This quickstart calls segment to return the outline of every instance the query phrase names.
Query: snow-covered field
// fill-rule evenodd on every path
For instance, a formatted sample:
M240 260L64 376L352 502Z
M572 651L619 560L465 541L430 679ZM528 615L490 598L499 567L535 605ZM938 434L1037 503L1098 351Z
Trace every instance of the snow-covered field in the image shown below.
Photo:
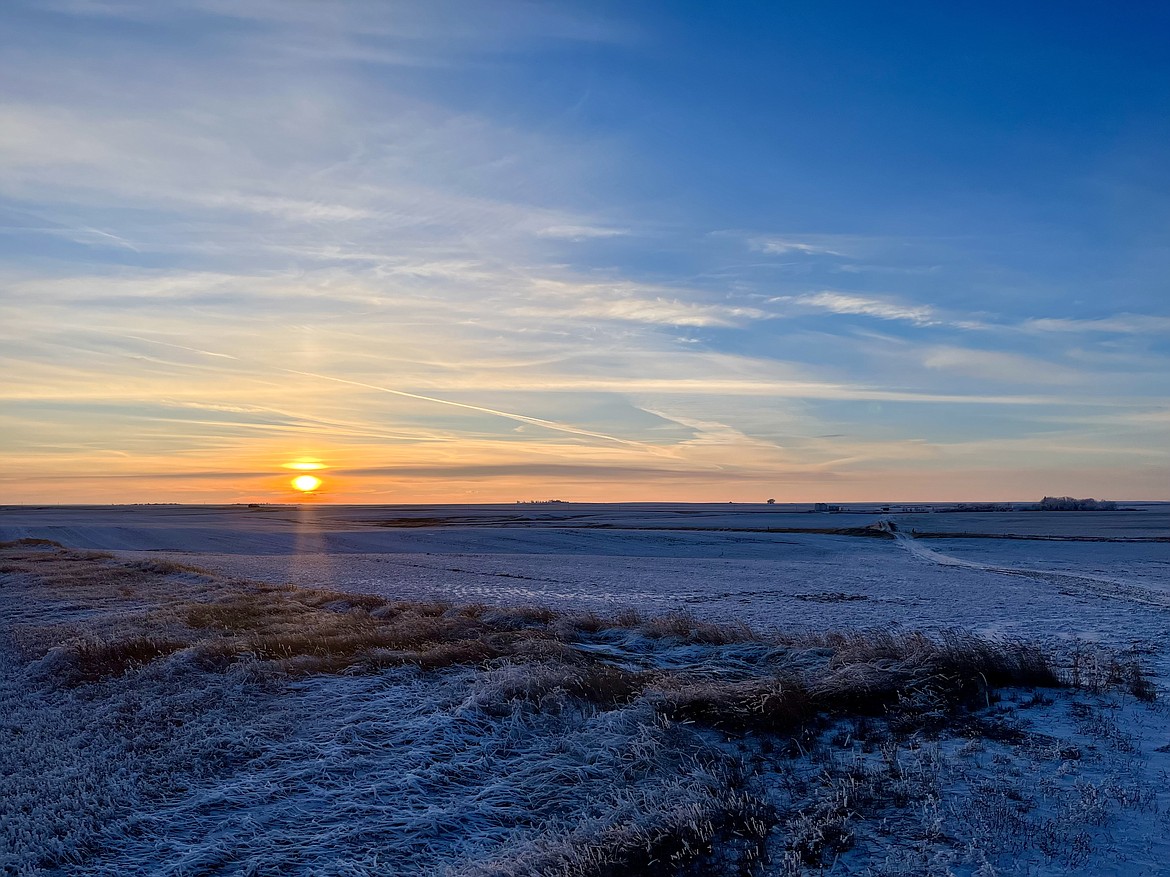
M1169 668L1163 646L1170 638L1170 504L1144 504L1137 512L1063 513L815 514L767 505L555 505L402 507L354 506L0 508L0 541L26 537L48 538L69 546L124 552L129 557L165 557L256 580L331 587L401 598L549 606L610 612L630 606L651 614L682 610L713 620L746 622L752 626L815 629L898 624L916 628L957 627L1047 639L1087 638L1138 651L1163 670ZM789 531L864 528L884 518L894 521L900 532L1057 536L1053 541L973 538L883 539ZM1082 542L1085 536L1166 541Z
M832 857L776 846L763 874L1161 874L1170 855L1170 721L1161 703L1146 704L1125 693L1008 693L995 710L1021 737L948 733L869 744L853 740L861 725L826 729L817 749L775 767L754 737L729 737L662 722L643 701L601 712L558 698L516 701L504 716L485 709L490 693L522 687L532 670L509 665L428 672L399 668L363 676L318 675L278 683L240 668L208 677L175 657L111 681L70 688L51 685L7 643L0 703L0 793L0 868L23 874L430 874L610 873L564 864L601 837L650 831L649 814L705 813L727 806L728 770L710 754L734 749L759 768L744 794L797 822L846 825L853 837L823 846ZM373 594L392 599L550 607L611 615L632 607L647 616L683 611L701 619L790 632L854 629L962 630L1034 640L1067 662L1089 642L1141 661L1163 691L1170 687L1170 503L1103 513L815 514L785 506L592 505L556 504L461 507L285 506L0 508L0 540L49 539L69 547L113 551L117 561L177 561L230 577ZM6 637L50 607L27 580L1 577ZM687 657L718 677L729 652L713 649ZM51 611L82 625L87 615L79 603L56 598ZM861 534L882 518L895 523L894 539Z

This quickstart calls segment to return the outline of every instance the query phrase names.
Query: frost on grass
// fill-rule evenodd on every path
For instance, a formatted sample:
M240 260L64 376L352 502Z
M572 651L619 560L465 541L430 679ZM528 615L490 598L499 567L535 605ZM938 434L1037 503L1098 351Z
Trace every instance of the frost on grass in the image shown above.
M1027 714L1064 711L1070 737L1123 747L1126 736L1086 689L1128 688L1141 696L1153 693L1137 669L1086 653L1061 669L1032 646L963 634L861 632L783 637L677 616L647 619L629 611L611 620L532 607L505 609L416 602L224 580L194 569L21 543L0 547L0 587L11 612L1 626L0 733L0 871L16 874L238 874L647 875L855 873L998 873L1012 862L1056 874L1087 866L1117 812L1150 810L1157 799L1126 764L1027 730ZM1061 692L1076 681L1077 700Z
M277 712L265 709L269 699L261 687L234 672L213 677L177 663L159 662L135 674L98 685L64 686L48 685L8 649L0 649L0 852L0 874L85 873L82 864L104 856L108 837L120 835L127 820L135 811L236 770L260 754L256 734L282 721Z

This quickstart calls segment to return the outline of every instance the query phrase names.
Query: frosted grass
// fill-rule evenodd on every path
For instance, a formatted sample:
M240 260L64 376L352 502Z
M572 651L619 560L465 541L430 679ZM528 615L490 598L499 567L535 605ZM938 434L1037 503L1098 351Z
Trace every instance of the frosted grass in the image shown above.
M67 688L45 685L41 666L20 669L10 652L0 656L4 671L0 684L0 874L85 873L83 862L128 831L130 814L183 795L193 784L211 782L259 754L260 733L282 722L280 712L271 712L272 696L237 672L214 677L175 662L149 667L134 676L96 685Z
M555 667L507 666L484 673L466 669L433 675L407 670L378 676L318 677L291 683L278 698L247 679L246 671L194 679L175 657L134 678L113 682L99 699L94 688L46 692L6 701L5 728L36 725L15 757L22 769L4 772L4 821L21 820L21 830L4 834L17 845L2 859L6 873L91 875L302 874L322 875L586 873L617 846L644 846L678 829L674 823L701 824L727 809L730 763L688 730L665 722L645 703L610 711L588 708L554 688L530 700L522 694L536 676L561 672Z
M1039 652L1016 642L982 640L959 631L941 636L876 631L765 638L677 615L644 620L631 611L610 622L541 609L428 608L446 618L480 618L477 636L503 638L517 649L508 656L429 669L371 664L359 652L322 665L349 671L307 674L294 663L230 650L230 660L209 665L199 644L228 636L214 627L183 625L197 596L202 613L251 626L286 625L290 643L350 616L373 629L404 617L368 598L369 611L335 593L260 589L158 565L26 548L0 575L4 595L21 608L0 622L0 777L0 872L16 875L384 875L616 877L715 874L820 875L837 867L857 874L1010 874L1013 861L1037 874L1092 873L1117 852L1156 869L1121 868L1118 875L1158 874L1160 833L1151 825L1170 802L1149 780L1163 747L1164 709L1134 701L1123 724L1096 700L1018 695L1004 714L992 707L996 684L1046 684ZM134 663L103 662L101 682L75 673L78 643L139 637L145 631L179 636L189 647ZM1104 692L1133 681L1089 655L1078 665L1081 689ZM1117 811L1129 809L1128 847L1110 838ZM1128 736L1139 720L1151 722L1147 740ZM433 629L461 638L470 623ZM987 707L977 715L952 708L970 701ZM259 617L236 604L251 594ZM1031 809L1025 819L1012 815L1020 800ZM1034 716L1041 733L1019 730Z

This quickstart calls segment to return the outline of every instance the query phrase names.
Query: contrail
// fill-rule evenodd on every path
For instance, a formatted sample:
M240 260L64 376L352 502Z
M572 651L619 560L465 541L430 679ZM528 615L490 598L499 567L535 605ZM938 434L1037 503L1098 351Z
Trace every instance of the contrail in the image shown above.
M82 226L75 230L78 230L112 240L117 244L136 253L141 253L141 250L125 239L117 235L91 227Z
M116 334L116 337L121 337L152 344L184 350L212 357L229 359L239 361L238 357L227 354L214 352L169 342L165 342L131 335L111 333L109 334Z
M502 417L523 423L561 432L604 440L647 450L654 449L643 443L587 430L570 425L506 411L423 395L381 386L317 373L274 367L277 371L374 390L394 395Z
M264 364L262 368L269 370L364 388L394 395L501 417L518 422L568 434L598 439L640 449L654 453L662 453L659 449L643 443L581 428L566 424L506 411L419 394L323 374L271 366ZM178 344L119 333L119 337L188 351L212 357L223 358L243 362L239 357Z

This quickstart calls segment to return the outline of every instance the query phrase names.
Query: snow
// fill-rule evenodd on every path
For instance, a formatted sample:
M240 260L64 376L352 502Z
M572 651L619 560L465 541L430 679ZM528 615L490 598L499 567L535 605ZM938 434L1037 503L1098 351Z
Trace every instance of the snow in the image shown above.
M643 703L596 713L558 698L511 701L506 715L491 710L499 691L540 683L532 666L430 673L403 670L362 677L321 676L279 685L239 671L212 679L173 659L103 686L45 688L14 654L4 652L0 685L0 871L34 875L37 851L64 856L50 874L491 874L552 872L601 836L649 830L646 814L717 807L727 779L709 753L727 744L654 719ZM1170 679L1170 542L1077 540L1086 537L1145 538L1170 536L1170 504L1112 513L819 514L778 506L555 506L482 507L126 507L0 508L0 540L44 538L133 558L175 559L227 575L416 599L508 605L533 604L610 613L632 605L647 615L683 610L705 619L789 630L891 627L937 630L955 627L1037 640L1061 652L1092 641L1140 658L1164 692ZM1050 703L1029 704L1021 693L1000 707L1039 741L1033 751L1001 742L948 739L883 755L857 744L833 764L796 760L809 788L788 776L771 791L773 806L806 816L832 804L853 774L879 788L915 789L895 837L871 831L839 858L834 873L1156 875L1170 854L1170 721L1165 707L1122 696L1054 695ZM868 527L883 518L897 523L895 539L772 530ZM662 667L699 670L705 659L693 649L661 647L653 659ZM5 624L23 623L20 588L7 581ZM993 538L913 538L913 533L1047 536L1051 541ZM967 847L934 834L967 831ZM724 672L738 667L730 647Z
M86 548L119 550L136 557L166 557L257 580L326 586L402 598L510 604L532 603L609 612L631 605L651 614L682 610L715 620L742 621L759 628L816 629L896 624L933 629L950 626L1046 639L1086 638L1142 653L1165 670L1164 644L1170 634L1170 542L1097 542L905 537L909 531L1018 534L1078 538L1087 536L1170 537L1170 505L1147 504L1137 512L1061 513L810 514L776 506L564 505L408 507L334 506L199 507L157 506L94 508L0 509L0 539L39 536ZM816 533L760 532L766 528L868 527L884 517L897 522L898 541Z

